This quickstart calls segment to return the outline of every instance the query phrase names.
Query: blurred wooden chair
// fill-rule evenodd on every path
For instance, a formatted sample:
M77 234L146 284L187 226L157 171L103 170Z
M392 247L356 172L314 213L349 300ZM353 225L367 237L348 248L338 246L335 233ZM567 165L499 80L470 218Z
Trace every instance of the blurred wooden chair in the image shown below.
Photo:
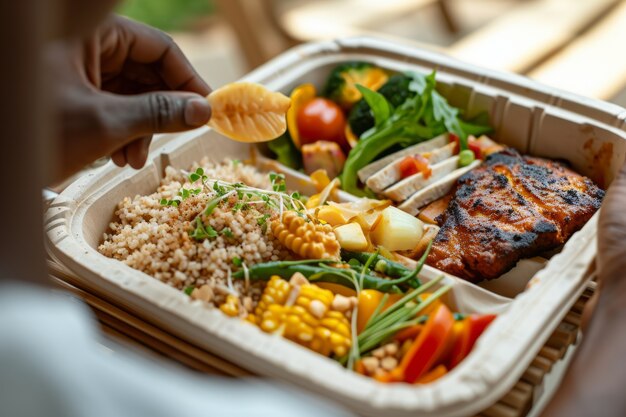
M507 12L483 27L466 36L448 48L447 53L464 61L489 68L525 74L569 44L575 38L591 28L601 19L609 14L623 0L535 0L521 2Z
M528 74L529 77L550 85L586 96L607 100L612 100L626 89L626 55L622 51L623 44L626 39L626 3L623 2L605 18L600 21L589 31L575 40L564 49ZM626 103L622 97L618 104L624 105Z
M319 0L299 0L286 2L275 0L216 0L217 5L222 15L234 30L250 68L256 67L288 48L301 42L362 34L374 34L373 30L366 28L370 25L384 21L391 21L428 6L437 6L447 30L454 32L458 29L449 7L448 0Z

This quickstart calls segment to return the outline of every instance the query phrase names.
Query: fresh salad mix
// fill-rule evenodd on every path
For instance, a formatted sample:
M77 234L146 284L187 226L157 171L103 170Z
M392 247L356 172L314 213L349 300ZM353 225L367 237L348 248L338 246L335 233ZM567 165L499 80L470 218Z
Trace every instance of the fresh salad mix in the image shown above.
M279 162L296 169L303 169L308 175L319 169L324 169L331 178L340 177L342 189L358 196L372 195L371 191L359 178L358 172L374 161L394 152L448 133L458 144L456 152L459 156L459 166L468 166L475 158L479 148L473 145L473 139L491 131L484 114L470 121L463 119L460 110L450 105L436 89L435 71L427 75L411 72L395 74L369 63L361 62L349 62L337 66L330 74L323 89L318 92L313 84L302 84L291 91L291 105L287 114L288 132L268 144ZM405 161L402 169L404 173L415 173L426 166L423 160L417 159Z

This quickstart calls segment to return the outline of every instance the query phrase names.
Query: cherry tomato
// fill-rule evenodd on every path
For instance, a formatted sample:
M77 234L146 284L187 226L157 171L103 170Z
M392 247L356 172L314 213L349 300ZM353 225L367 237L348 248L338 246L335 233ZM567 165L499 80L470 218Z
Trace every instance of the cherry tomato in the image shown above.
M432 368L441 355L446 346L446 342L454 324L454 317L448 308L442 304L438 308L429 318L424 327L403 358L398 369L401 373L404 381L409 383L413 383Z
M302 145L315 142L321 140L335 142L345 149L349 149L345 136L345 129L346 121L342 110L337 104L330 100L318 97L311 100L298 111L297 118L297 126L300 137L300 144Z

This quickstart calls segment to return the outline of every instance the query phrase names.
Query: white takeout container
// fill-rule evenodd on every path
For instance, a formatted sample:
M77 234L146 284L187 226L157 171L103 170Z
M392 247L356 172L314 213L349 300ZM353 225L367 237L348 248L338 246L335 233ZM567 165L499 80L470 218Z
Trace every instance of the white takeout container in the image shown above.
M500 313L465 361L446 376L428 385L383 384L342 368L338 363L276 336L269 335L242 321L226 317L219 310L192 304L185 294L119 262L99 254L97 248L119 202L125 197L155 192L167 164L184 169L205 156L217 161L225 157L248 159L251 146L229 141L206 127L185 134L160 136L155 139L148 165L139 171L107 165L81 178L65 190L51 205L46 217L46 231L51 255L76 273L85 286L177 336L256 373L281 379L322 395L366 416L470 416L498 401L515 383L589 281L596 248L597 213L558 253L549 259L523 263L512 272L482 288L448 275L443 282L454 284L447 300L462 312ZM309 44L292 49L251 73L244 78L287 93L298 84L308 82L321 86L332 67L343 61L365 60L389 69L429 72L436 68L439 88L452 104L466 110L468 117L487 110L495 130L494 139L531 155L568 160L578 172L610 183L626 155L626 111L620 107L555 90L518 76L485 70L439 54L381 40L354 38L340 41ZM313 189L306 176L284 168L290 186L310 194ZM425 267L420 277L426 281L440 274L436 269ZM259 166L284 169L278 164L262 157L258 159Z

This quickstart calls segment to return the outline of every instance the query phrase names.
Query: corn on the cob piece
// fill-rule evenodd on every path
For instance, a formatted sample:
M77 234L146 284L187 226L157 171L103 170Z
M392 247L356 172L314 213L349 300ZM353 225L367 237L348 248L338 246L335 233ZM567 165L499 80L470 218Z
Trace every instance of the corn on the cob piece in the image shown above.
M273 220L271 224L271 229L275 237L286 247L295 253L307 259L339 259L340 246L330 225L324 225L306 220L294 211L290 210L283 213L282 218Z
M286 338L300 344L326 356L333 354L341 357L347 353L351 345L350 323L342 312L332 310L334 296L332 292L312 284L302 284L294 305L287 305L276 303L269 304L262 309L258 309L255 321L264 332L280 332ZM286 288L284 284L280 284L273 278L272 287L280 288L282 293Z
M235 317L239 315L239 298L235 295L231 294L227 296L227 297L225 302L219 307L222 312L227 315L231 317Z
M259 301L255 310L255 314L260 318L263 314L263 313L270 305L275 304L284 305L291 289L291 285L286 281L274 274L270 279L267 284Z

